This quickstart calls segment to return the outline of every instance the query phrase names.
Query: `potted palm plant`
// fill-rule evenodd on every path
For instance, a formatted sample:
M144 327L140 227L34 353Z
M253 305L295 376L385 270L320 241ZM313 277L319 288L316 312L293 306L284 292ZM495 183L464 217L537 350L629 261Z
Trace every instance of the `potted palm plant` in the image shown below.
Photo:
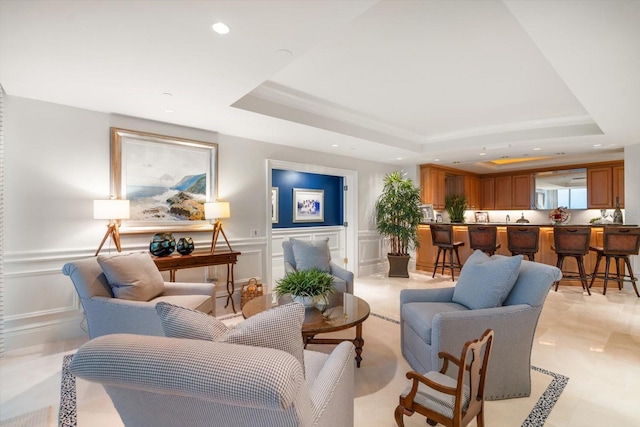
M275 290L278 295L290 294L293 300L301 303L308 307L315 305L323 299L327 302L327 296L331 293L335 292L333 285L333 278L330 274L316 268L305 270L299 270L287 273L284 277L278 280Z
M385 175L383 191L376 202L375 211L377 229L383 237L388 239L391 250L388 254L389 266L389 277L409 277L408 270L408 263L410 258L409 250L419 246L417 231L418 226L422 218L420 207L421 202L420 191L406 175L398 171Z
M445 209L449 216L450 221L456 223L464 223L465 217L464 217L467 207L467 203L465 195L450 195L445 197Z

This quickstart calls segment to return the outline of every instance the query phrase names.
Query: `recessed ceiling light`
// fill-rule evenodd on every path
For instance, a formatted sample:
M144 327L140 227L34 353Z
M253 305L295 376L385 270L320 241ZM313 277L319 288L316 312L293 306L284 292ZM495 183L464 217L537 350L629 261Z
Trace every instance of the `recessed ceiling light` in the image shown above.
M217 33L223 35L227 34L231 31L230 30L229 26L221 22L217 22L212 25L213 30Z
M436 162L439 162L440 160L441 159L437 158L433 160Z
M593 147L596 148L602 147L602 144L594 144Z
M402 160L404 158L400 157L395 158L398 160Z
M166 108L165 107L164 112L169 113L173 113L174 111L174 110L170 108Z
M337 147L340 145L336 144L332 144L332 147Z
M535 147L537 148L533 148L533 151L538 151L542 149L539 147Z
M484 156L487 154L484 152L479 153L480 156Z

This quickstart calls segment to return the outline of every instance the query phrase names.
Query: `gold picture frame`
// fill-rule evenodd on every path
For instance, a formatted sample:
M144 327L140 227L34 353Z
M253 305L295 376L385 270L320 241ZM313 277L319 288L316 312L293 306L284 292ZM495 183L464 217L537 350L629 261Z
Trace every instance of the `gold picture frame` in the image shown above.
M112 127L110 131L111 139L111 191L114 198L130 200L131 212L130 219L122 222L121 233L127 233L158 231L210 231L211 224L204 216L204 202L213 201L217 198L217 164L218 144Z

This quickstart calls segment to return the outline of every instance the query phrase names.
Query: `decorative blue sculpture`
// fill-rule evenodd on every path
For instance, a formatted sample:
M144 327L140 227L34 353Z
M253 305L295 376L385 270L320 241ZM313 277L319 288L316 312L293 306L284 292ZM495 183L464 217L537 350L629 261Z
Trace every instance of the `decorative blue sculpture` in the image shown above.
M150 252L154 255L160 257L168 256L173 253L176 247L176 243L174 238L171 233L166 232L164 233L157 233L154 235L149 248Z
M176 249L182 255L187 255L194 251L194 245L193 241L191 237L189 237L179 238Z

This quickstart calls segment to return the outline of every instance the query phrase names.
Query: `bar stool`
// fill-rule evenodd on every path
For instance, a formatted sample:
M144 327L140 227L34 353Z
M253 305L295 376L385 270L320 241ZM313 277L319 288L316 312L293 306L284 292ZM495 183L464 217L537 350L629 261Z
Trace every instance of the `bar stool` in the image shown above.
M584 263L584 257L589 251L589 246L591 231L590 226L556 226L554 229L554 246L551 247L557 254L557 266L563 273L562 280L573 280L578 279L581 281L583 289L587 291L588 295L591 295L587 281L589 275L585 272ZM564 271L562 268L565 257L573 257L577 260L578 273L570 271ZM560 281L555 281L555 291L557 292Z
M592 286L596 278L604 279L603 292L606 296L607 284L610 279L618 282L618 286L621 291L624 280L625 281L631 282L637 296L640 297L636 284L637 278L635 277L630 263L629 256L638 254L640 247L640 228L634 227L605 226L604 231L604 241L602 247L590 247L589 249L597 253L597 259L590 285ZM605 273L603 275L597 273L602 257L606 257ZM614 259L616 267L616 275L610 278L609 270L611 258ZM623 274L620 274L620 261L624 261L629 273L625 275L623 266Z
M450 269L452 280L454 280L454 269L461 269L462 267L459 256L458 249L459 247L464 246L464 242L453 242L453 226L449 225L439 225L431 224L430 228L433 245L438 248L434 270L432 277L435 277L438 267L442 266L442 274L444 274L445 265ZM446 263L446 254L449 253L449 264ZM455 253L457 262L454 262L453 257L454 251ZM440 261L440 256L441 252L443 256L441 263Z
M520 255L527 256L530 261L535 261L535 253L537 253L539 249L539 226L507 226L507 231L508 249L513 256Z
M468 227L469 240L471 249L476 250L478 249L486 253L491 256L501 247L500 243L497 243L497 226L477 225L470 224Z

